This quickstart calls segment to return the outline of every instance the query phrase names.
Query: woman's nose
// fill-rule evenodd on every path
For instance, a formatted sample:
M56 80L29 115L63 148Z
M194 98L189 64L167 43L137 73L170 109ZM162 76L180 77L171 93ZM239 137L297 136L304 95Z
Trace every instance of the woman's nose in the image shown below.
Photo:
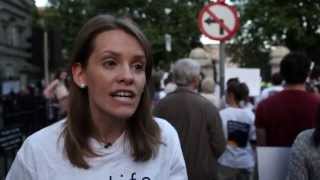
M130 66L128 65L124 65L123 68L120 69L122 69L119 75L120 79L119 77L120 82L122 82L126 84L127 85L129 85L133 83L134 79L134 75L132 70Z

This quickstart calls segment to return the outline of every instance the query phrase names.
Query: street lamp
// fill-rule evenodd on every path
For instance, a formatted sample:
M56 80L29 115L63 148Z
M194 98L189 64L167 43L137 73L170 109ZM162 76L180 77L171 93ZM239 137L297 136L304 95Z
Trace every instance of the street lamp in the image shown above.
M44 76L45 84L48 85L49 83L49 64L48 47L48 33L46 28L46 24L44 19L43 17L40 21L41 26L43 27L44 35L43 44L44 42L44 47L43 51L44 55Z
M169 54L172 50L172 37L169 33L165 33L164 37L165 41L166 58L167 62L169 57L167 56L169 55L168 52ZM166 15L166 20L168 23L169 16L168 18L169 14L173 11L172 10L171 8L164 8L164 12Z
M165 48L167 52L171 52L172 50L172 45L171 47L172 42L172 38L170 34L167 33L164 35L165 39Z

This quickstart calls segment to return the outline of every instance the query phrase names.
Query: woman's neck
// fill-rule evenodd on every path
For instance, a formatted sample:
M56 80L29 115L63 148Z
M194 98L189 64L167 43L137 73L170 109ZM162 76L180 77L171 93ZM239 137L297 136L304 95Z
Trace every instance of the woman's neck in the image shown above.
M228 107L239 108L240 108L239 104L233 103L228 105L230 106Z
M94 115L92 116L94 137L98 140L101 141L106 144L109 143L114 143L118 137L120 137L123 132L125 131L126 127L126 120L122 119L109 118L104 116L102 117L98 117L97 113L94 117Z
M239 108L240 108L239 102L238 104L235 100L231 99L229 99L228 105L230 106L228 107Z

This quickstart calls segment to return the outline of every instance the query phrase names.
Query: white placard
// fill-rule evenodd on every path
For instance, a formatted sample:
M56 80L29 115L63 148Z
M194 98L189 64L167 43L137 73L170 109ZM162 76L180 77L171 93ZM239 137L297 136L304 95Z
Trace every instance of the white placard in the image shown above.
M288 172L288 163L290 151L290 147L257 147L258 166L259 180L285 180Z
M242 82L246 83L249 89L249 96L253 96L252 97L261 95L260 94L260 90L261 82L260 69L254 68L227 68L225 71L225 85L229 78L237 78Z

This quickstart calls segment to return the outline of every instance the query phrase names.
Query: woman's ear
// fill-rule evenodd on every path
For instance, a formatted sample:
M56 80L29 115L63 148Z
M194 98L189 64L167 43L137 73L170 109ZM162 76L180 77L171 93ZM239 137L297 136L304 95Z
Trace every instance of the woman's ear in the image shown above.
M78 85L81 89L82 88L86 87L87 83L86 80L86 76L85 69L80 63L76 63L72 65L72 74L73 80L77 86Z

